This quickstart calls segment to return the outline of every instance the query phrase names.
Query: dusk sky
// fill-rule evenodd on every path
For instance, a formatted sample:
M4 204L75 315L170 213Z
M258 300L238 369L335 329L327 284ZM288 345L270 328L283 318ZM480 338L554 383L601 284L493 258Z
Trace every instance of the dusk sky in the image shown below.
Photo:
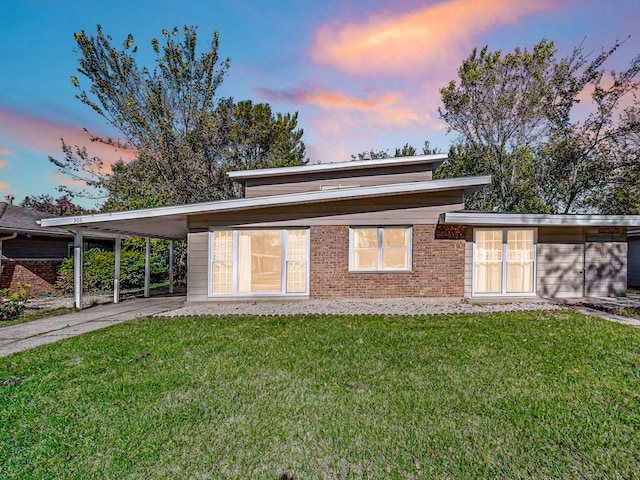
M90 145L83 127L97 134L115 135L100 117L73 97L77 92L69 80L78 67L73 34L82 30L95 35L97 23L119 46L128 33L134 33L141 55L140 63L154 65L149 40L174 26L197 25L200 43L204 49L216 29L220 34L220 56L231 57L231 69L218 93L222 96L270 103L276 112L299 112L299 126L305 130L303 139L312 163L346 161L352 154L370 149L393 149L408 142L420 149L425 140L446 152L453 137L438 117L439 89L456 78L457 69L473 48L488 45L491 50L511 51L516 47L531 47L542 39L554 40L561 58L582 42L593 56L616 41L631 36L607 66L622 70L640 50L640 2L636 0L326 0L319 2L298 1L206 0L112 0L108 2L57 0L0 0L0 201L11 192L19 203L27 195L47 193L57 196L56 186L70 181L57 173L47 156L61 157L60 137L70 144ZM120 153L93 148L92 152L112 162ZM88 81L78 78L88 90Z

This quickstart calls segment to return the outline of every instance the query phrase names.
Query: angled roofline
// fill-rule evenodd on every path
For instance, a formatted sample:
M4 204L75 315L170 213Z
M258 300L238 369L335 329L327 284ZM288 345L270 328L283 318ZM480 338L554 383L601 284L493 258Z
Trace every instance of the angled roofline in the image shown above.
M572 214L532 214L510 213L478 212L451 212L443 214L443 223L448 224L454 224L476 226L578 226L587 227L591 226L634 227L640 227L640 215L608 215Z
M426 155L368 160L348 161L322 164L305 165L301 166L233 171L227 173L230 178L235 181L241 182L247 179L291 175L336 171L355 170L377 167L418 164L423 163L428 164L442 162L447 159L448 154L434 154L432 155Z
M184 220L186 230L186 217L190 215L259 209L265 208L366 198L447 191L464 190L466 195L479 190L491 182L491 176L478 176L476 177L462 177L449 179L402 183L329 190L319 190L308 192L236 199L175 206L160 207L138 210L103 213L70 217L47 218L41 221L42 227L54 227L65 226L73 230L80 228L100 229L99 224L120 221L132 222L131 228L120 230L125 234L136 235L134 220L157 218ZM147 235L137 232L142 236ZM116 231L110 230L112 234Z

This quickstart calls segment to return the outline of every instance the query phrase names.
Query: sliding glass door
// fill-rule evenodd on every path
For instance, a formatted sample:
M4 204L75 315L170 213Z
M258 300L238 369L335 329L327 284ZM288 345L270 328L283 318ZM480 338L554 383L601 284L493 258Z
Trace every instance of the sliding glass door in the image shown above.
M287 230L223 230L210 232L210 259L211 295L284 294L306 294L308 289L308 263L309 245L307 229L289 229Z

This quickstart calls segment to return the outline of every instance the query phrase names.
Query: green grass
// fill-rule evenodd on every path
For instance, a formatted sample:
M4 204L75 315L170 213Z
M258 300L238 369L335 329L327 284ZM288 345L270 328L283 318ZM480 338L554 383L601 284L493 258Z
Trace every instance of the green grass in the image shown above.
M640 308L634 307L632 308L623 308L617 309L613 312L617 315L620 315L632 318L640 319Z
M412 318L384 317L201 318L140 320L0 359L0 478L283 478L549 478L640 478L640 330L566 311L547 313Z

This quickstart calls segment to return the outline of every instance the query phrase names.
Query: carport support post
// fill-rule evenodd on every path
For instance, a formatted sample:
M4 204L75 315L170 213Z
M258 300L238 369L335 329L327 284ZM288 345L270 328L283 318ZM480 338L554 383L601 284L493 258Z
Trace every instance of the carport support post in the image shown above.
M144 292L143 296L147 299L150 295L150 248L151 250L150 243L150 237L146 237L145 254L145 260L144 283Z
M174 290L173 279L173 268L174 246L174 241L170 239L169 254L169 294L173 294Z
M116 234L115 241L115 254L114 287L114 303L119 303L120 294L120 284L121 262L121 236Z
M75 231L74 234L74 298L75 308L82 309L82 299L83 257L83 234L79 231Z

